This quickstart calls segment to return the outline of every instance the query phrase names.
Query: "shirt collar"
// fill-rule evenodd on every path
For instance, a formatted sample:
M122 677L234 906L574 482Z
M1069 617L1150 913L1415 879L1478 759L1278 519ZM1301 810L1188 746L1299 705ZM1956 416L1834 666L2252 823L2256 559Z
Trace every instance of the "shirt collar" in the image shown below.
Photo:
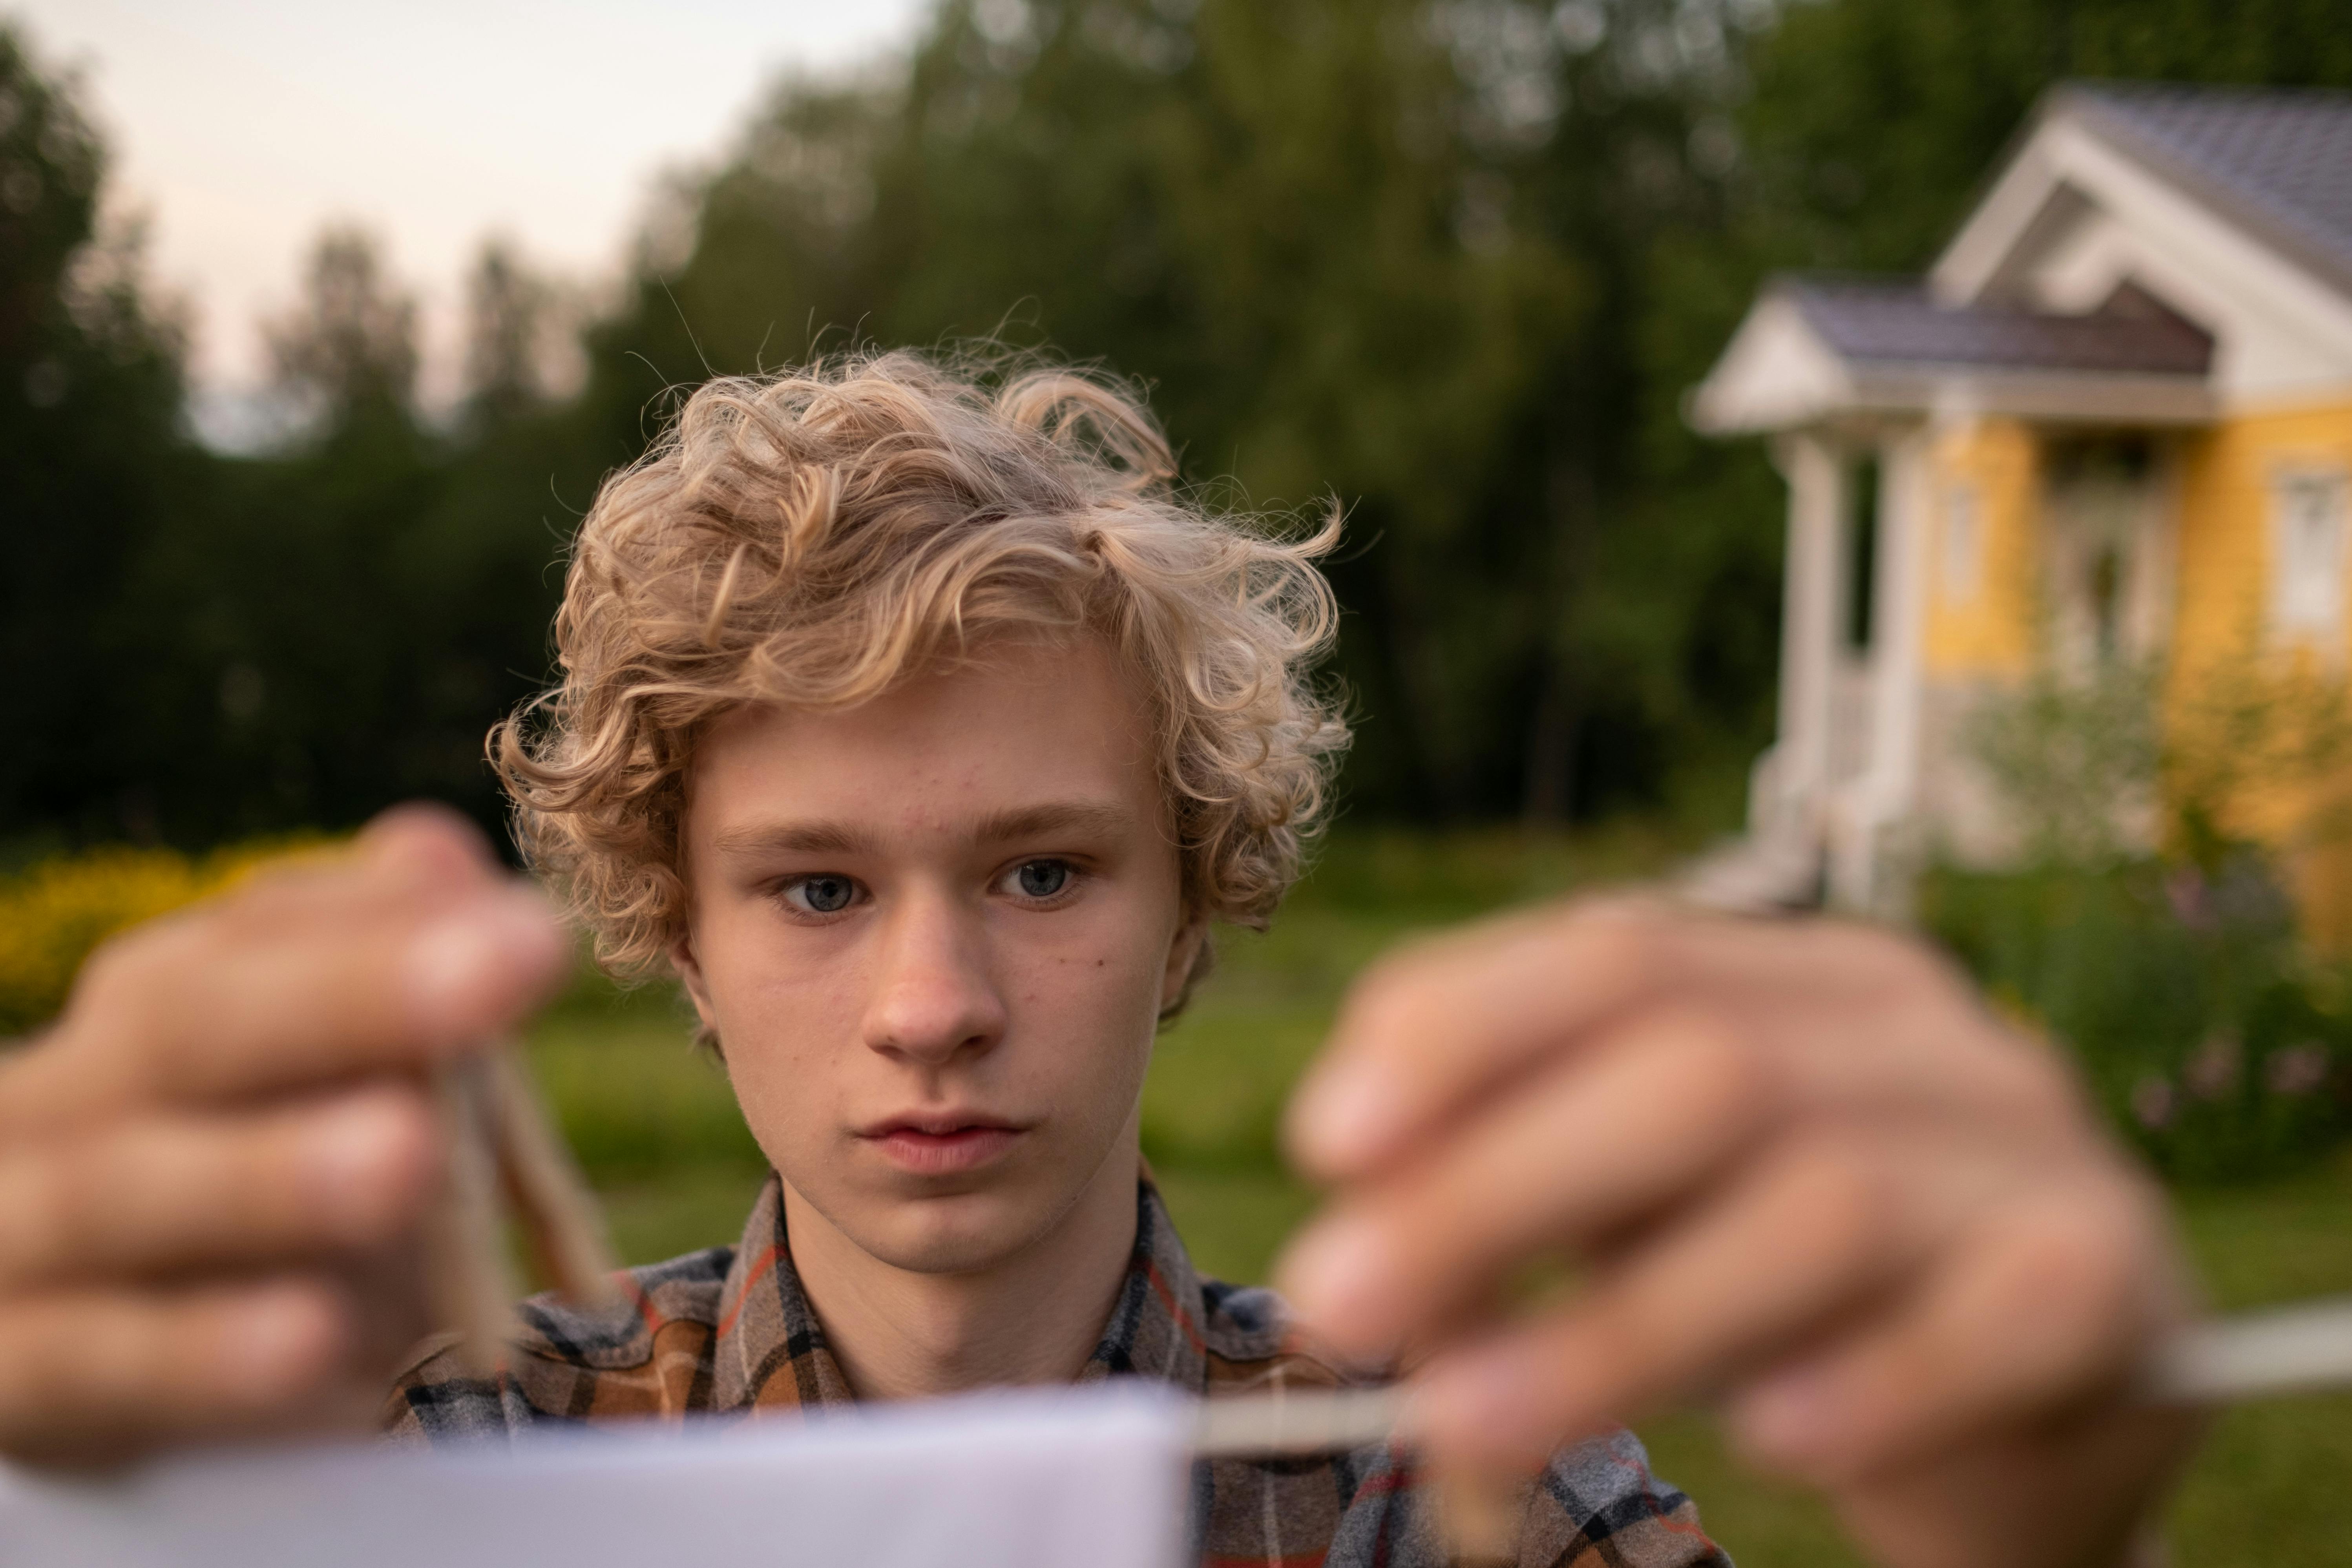
M771 1173L751 1210L722 1288L711 1368L710 1409L716 1412L848 1404L856 1398L798 1279L788 1245L780 1179ZM1119 1374L1154 1377L1199 1394L1207 1389L1208 1355L1201 1327L1203 1298L1200 1280L1148 1173L1139 1180L1137 1234L1128 1269L1100 1339L1076 1381L1084 1384Z

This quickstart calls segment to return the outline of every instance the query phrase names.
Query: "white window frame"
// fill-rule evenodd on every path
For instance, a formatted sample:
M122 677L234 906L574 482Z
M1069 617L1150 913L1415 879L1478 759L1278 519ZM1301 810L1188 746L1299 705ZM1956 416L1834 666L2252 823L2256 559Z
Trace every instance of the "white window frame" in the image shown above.
M2275 645L2312 647L2334 664L2345 658L2347 574L2352 574L2352 477L2341 464L2294 464L2276 467L2271 477L2267 504L2271 563L2269 626Z

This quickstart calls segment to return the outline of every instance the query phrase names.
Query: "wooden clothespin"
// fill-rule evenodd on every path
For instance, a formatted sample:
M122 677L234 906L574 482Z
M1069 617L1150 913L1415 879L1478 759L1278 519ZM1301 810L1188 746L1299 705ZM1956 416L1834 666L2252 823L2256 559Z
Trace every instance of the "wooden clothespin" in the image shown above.
M467 1053L436 1071L434 1086L446 1143L447 1188L427 1224L426 1256L428 1301L436 1324L459 1333L459 1354L473 1375L495 1377L503 1367L517 1292L503 1220L510 1215L539 1274L578 1304L606 1307L619 1302L618 1268L597 1203L551 1121L513 1047L500 1043Z

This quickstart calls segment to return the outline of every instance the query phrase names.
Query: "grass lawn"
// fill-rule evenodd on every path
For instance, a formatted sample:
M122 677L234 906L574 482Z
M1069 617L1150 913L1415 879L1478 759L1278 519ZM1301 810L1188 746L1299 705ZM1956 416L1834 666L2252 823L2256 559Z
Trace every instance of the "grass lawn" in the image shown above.
M1414 931L1581 884L1640 873L1678 847L1637 831L1570 842L1476 837L1364 837L1336 844L1268 936L1226 935L1218 973L1164 1039L1145 1095L1145 1146L1177 1220L1202 1269L1234 1279L1261 1279L1282 1237L1311 1209L1313 1197L1281 1167L1273 1137L1286 1090L1316 1048L1348 977L1375 954ZM618 1243L632 1262L733 1239L762 1168L719 1069L688 1049L683 1016L667 996L585 987L542 1019L532 1038L534 1059L582 1158L607 1200ZM2168 1524L2175 1563L2200 1567L2316 1568L2352 1557L2352 1397L2277 1402L2232 1413L2220 1423L2180 1490ZM2180 1195L2180 1221L2215 1301L2227 1309L2352 1289L2352 1158L2279 1184ZM1707 1527L1747 1568L1820 1568L1859 1561L1815 1500L1743 1471L1727 1457L1705 1416L1686 1414L1644 1426L1658 1470L1697 1498Z

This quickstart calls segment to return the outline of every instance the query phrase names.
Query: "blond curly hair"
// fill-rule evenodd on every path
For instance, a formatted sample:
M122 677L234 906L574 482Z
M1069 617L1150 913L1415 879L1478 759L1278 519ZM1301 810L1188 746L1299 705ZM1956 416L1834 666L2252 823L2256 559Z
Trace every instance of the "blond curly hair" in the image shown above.
M607 480L577 535L555 629L562 680L492 731L488 752L512 799L519 838L530 863L562 892L608 970L637 978L661 970L688 914L679 833L697 733L718 714L749 701L832 708L866 700L911 673L1005 633L1104 638L1142 679L1180 852L1187 916L1262 928L1299 872L1304 842L1324 820L1330 765L1349 737L1333 699L1311 677L1336 628L1336 604L1315 563L1338 542L1339 518L1290 533L1213 510L1176 491L1171 447L1138 397L1089 374L1000 356L943 358L896 352L845 355L772 376L714 379L687 399L667 435L642 460Z

